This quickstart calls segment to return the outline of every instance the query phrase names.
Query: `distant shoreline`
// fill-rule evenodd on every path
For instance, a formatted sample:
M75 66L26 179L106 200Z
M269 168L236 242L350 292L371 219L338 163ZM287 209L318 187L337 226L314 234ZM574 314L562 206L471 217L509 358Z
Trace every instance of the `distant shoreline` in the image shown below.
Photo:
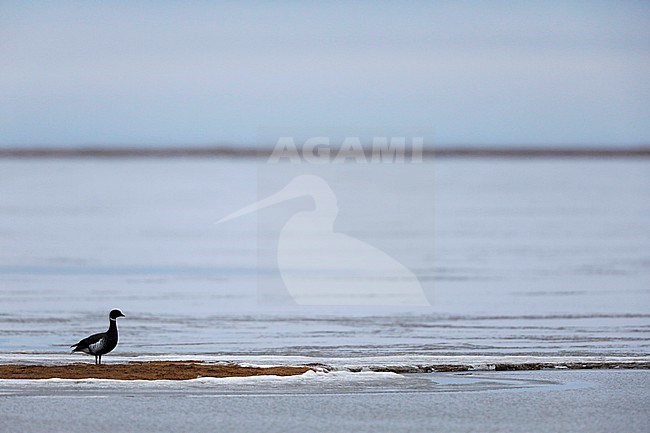
M116 159L139 158L212 158L235 159L268 158L271 154L272 148L258 149L254 147L215 146L195 147L129 147L125 146L105 147L89 147L54 148L46 147L0 148L0 159L91 159L112 158ZM422 154L423 158L497 158L520 159L545 158L600 159L605 158L629 159L636 158L650 158L650 145L645 146L613 147L522 147L454 147L424 148Z

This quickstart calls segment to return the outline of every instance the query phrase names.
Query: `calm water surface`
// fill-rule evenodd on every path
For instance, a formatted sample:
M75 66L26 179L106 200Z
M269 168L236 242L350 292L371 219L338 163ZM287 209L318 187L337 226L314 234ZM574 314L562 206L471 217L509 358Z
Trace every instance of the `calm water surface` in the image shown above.
M337 190L340 211L336 229L388 252L410 268L420 280L431 307L306 307L293 304L284 292L264 290L278 283L278 270L272 261L259 260L259 240L276 238L280 228L253 214L227 225L214 225L219 218L257 200L259 168L255 161L183 160L62 160L0 161L0 357L14 360L35 355L54 362L80 359L67 354L67 346L105 327L108 309L118 306L128 317L120 322L121 340L115 356L211 356L246 360L298 356L322 360L385 357L393 364L407 364L417 357L442 356L458 360L464 357L513 355L553 359L564 357L648 357L650 336L650 165L646 162L603 160L443 160L391 168L384 177L365 177L353 168L340 167L340 183L354 181L357 191ZM266 211L292 213L311 204L297 200ZM362 204L354 194L362 192L367 198Z

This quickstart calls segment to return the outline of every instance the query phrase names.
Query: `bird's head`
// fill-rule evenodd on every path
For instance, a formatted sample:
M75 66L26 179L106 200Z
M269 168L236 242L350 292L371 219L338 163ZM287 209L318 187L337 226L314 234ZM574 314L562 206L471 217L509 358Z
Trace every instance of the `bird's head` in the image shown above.
M114 320L115 320L120 317L125 317L125 316L120 310L116 309L113 309L109 314L109 319Z

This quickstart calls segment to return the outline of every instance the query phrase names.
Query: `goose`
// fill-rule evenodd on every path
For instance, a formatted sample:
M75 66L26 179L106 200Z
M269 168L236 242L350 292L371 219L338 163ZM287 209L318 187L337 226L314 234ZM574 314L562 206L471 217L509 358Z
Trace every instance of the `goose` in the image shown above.
M126 316L119 310L114 308L109 314L109 329L105 332L92 335L71 346L73 348L72 353L77 352L81 352L95 356L95 364L100 365L102 356L112 351L117 346L118 340L117 318Z

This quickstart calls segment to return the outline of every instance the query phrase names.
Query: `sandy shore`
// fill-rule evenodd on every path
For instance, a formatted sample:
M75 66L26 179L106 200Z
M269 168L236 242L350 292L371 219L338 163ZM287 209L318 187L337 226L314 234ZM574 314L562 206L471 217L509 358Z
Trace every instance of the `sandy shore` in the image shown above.
M262 368L258 367L246 367L232 364L228 365L217 365L188 361L156 361L152 362L132 362L125 364L109 364L97 365L85 363L77 363L66 365L0 365L0 379L50 379L54 378L69 379L85 379L89 378L123 380L187 380L199 377L240 377L266 375L287 376L303 374L311 369L307 367L283 366Z
M88 378L126 380L186 380L201 377L243 377L265 375L286 376L299 375L313 369L314 365L304 366L247 367L236 364L212 364L199 361L137 361L125 363L96 365L89 363L76 363L64 365L0 364L0 379L49 379L53 378L70 379L84 379ZM374 365L362 367L346 366L343 370L354 372L368 371L377 372L388 372L401 374L414 373L428 373L498 371L524 371L565 369L570 370L608 370L631 369L650 370L650 363L645 361L623 362L563 362L488 363L484 365L460 364L433 364L413 366L390 366ZM320 371L329 371L330 367L319 364Z

